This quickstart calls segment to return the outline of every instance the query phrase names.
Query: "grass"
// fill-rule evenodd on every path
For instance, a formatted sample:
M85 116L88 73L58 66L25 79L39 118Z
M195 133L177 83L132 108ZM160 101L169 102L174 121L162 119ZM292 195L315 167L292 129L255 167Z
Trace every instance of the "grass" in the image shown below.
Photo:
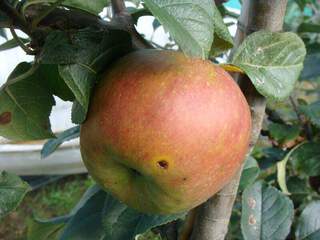
M0 240L26 240L27 226L33 215L39 218L43 218L44 219L64 215L68 213L77 203L86 189L94 183L92 179L86 175L78 175L74 176L70 176L50 184L42 188L27 194L22 203L16 210L6 217L0 222ZM161 237L154 234L151 231L137 237L137 240L161 240Z

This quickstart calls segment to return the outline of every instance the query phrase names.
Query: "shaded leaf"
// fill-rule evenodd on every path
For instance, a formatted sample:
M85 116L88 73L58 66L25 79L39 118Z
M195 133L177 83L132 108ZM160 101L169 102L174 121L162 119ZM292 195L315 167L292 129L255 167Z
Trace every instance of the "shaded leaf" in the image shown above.
M270 136L275 140L281 144L285 143L289 141L294 140L299 136L300 132L300 127L297 125L289 125L277 123L271 123L270 125L269 123L268 129Z
M292 155L292 163L293 167L299 174L303 174L309 176L315 176L320 175L320 143L318 142L308 142L297 149Z
M7 39L7 35L5 29L4 28L0 28L0 36L6 39ZM0 13L0 21L1 19L1 11Z
M153 215L140 213L133 209L128 208L127 206L121 203L110 195L108 195L105 202L104 211L103 221L105 232L105 236L104 240L114 240L133 239L137 235L143 233L152 228L175 220L183 216L183 214L167 215Z
M215 56L220 54L225 51L233 47L233 40L227 27L224 23L220 13L217 7L215 7L214 10L214 39L213 44L211 48L210 54L211 56Z
M145 3L148 8L170 34L181 48L186 55L204 58L208 58L211 47L213 42L215 9L214 2L210 0L198 0L194 1L182 0L169 0L165 1L159 0L144 0Z
M299 219L295 234L297 240L316 240L320 239L320 213L319 215L320 209L320 201L315 201L308 204L303 211Z
M3 171L0 174L0 220L12 211L16 209L16 208L20 203L26 194L30 189L29 185L23 181L17 176L13 174Z
M316 33L320 33L320 24L312 23L302 22L304 23L301 23L297 30L299 32L303 32Z
M121 56L131 50L131 40L129 34L123 31L117 30L104 31L87 29L67 34L67 33L60 31L53 31L47 38L44 47L40 57L40 62L47 64L60 64L59 69L60 76L62 77L75 96L75 98L82 107L85 113L86 113L88 107L91 91L100 74L106 71L106 66L115 59Z
M317 101L313 103L308 105L301 105L299 106L299 110L310 120L312 124L316 126L318 128L320 128L320 101Z
M0 51L8 50L16 47L19 46L18 41L17 43L16 39L11 39L6 42L0 45ZM25 43L29 42L30 40L27 38L20 38L21 41Z
M61 237L61 240L66 239L89 239L93 240L97 239L120 240L126 239L128 240L133 239L137 235L144 232L153 227L159 225L172 221L180 217L182 215L159 216L161 215L149 215L140 213L135 210L129 208L125 205L114 198L109 194L101 190L96 186L95 186L88 190L83 199L77 208L73 217L66 227Z
M59 74L58 67L58 65L48 64L41 64L37 70L42 80L53 95L55 95L65 101L73 101L75 97L74 96L74 95L70 89L66 84Z
M7 83L0 88L0 135L13 140L32 140L49 138L53 136L50 126L49 117L52 107L55 103L54 98L37 72L35 67L32 67L31 64L23 62L19 64L11 74L8 79Z
M80 9L96 15L102 11L104 7L108 7L107 6L110 1L111 0L99 0L95 1L87 0L65 0L63 1L62 1L61 5L74 8ZM24 10L31 5L36 4L50 3L54 3L58 1L56 0L27 0L23 7L25 9Z
M247 186L251 184L255 181L258 176L260 172L260 169L257 162L253 157L249 156L246 160L244 165L240 181L239 188L241 190L242 190Z
M86 199L79 206L73 217L71 219L67 224L61 236L60 240L69 240L73 239L78 240L84 239L83 240L91 239L89 240L98 240L103 239L104 233L102 222L102 213L106 196L106 193L101 190L94 188L92 194L84 198Z
M320 44L313 44L307 46L307 54L304 62L304 66L301 74L300 79L304 80L307 79L314 78L320 75L320 67L319 69L320 61Z
M64 217L58 217L47 220L41 220L37 218L33 218L28 224L27 240L58 240L61 233L66 223L69 219L71 217L67 216L62 216Z
M245 240L285 240L288 234L289 234L294 214L293 202L286 196L275 188L267 185L260 181L259 181L245 189L242 198L242 205L241 228Z
M296 81L303 67L303 63L306 53L303 41L295 34L290 32L284 33L274 33L266 31L260 31L249 35L237 50L233 58L232 63L242 69L248 76L260 94L271 99L281 100L289 96L294 87Z
M86 110L82 107L78 101L74 101L72 107L71 119L73 123L77 124L81 124L86 118Z
M43 146L42 150L41 151L41 157L44 158L45 158L52 154L63 142L71 140L75 138L78 138L80 133L80 127L78 126L74 126L76 127L73 127L64 131L64 132L57 134L57 138L51 139L46 142Z

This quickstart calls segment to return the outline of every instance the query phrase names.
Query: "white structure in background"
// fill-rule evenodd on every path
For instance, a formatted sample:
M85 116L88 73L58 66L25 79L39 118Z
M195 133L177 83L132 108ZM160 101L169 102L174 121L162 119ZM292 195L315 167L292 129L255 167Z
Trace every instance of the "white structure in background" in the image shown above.
M79 148L79 139L72 140L63 144L57 151L45 159L40 159L40 152L45 141L39 141L18 143L14 143L0 137L0 170L6 170L21 175L50 175L82 173L87 171L81 160ZM0 86L5 82L8 76L19 62L25 61L29 62L33 60L31 56L26 55L19 47L6 51L0 52ZM54 106L50 117L52 128L54 132L60 132L73 126L71 119L71 103L62 101L56 97L56 106ZM162 46L169 42L169 36L161 26L154 32L152 24L155 17L149 16L139 18L137 30L144 35L146 39L151 40L157 45ZM236 29L235 24L228 28L233 36ZM0 44L6 41L0 37ZM18 32L21 37L24 33ZM233 19L227 19L228 22ZM104 15L105 11L101 14Z

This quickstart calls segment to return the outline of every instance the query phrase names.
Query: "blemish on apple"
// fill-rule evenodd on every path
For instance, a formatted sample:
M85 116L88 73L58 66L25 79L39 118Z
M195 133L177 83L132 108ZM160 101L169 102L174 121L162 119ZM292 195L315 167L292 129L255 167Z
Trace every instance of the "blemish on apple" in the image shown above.
M2 112L4 113L0 114L0 125L5 125L10 123L12 118L12 116L11 112Z
M167 168L168 170L169 164L166 160L165 160L159 160L157 163L159 167L166 170Z

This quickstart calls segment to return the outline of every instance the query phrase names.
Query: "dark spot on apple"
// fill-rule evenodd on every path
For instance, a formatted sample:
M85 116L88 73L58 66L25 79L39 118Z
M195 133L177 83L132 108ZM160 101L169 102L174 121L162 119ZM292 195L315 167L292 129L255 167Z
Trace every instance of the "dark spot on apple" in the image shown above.
M11 122L11 117L12 119L11 114L12 116L11 112L2 112L4 113L0 114L0 125L4 125L7 124Z
M183 181L186 181L188 179L185 177L184 176Z
M168 169L169 165L167 161L165 160L161 160L157 162L159 167L163 169Z
M142 176L142 174L138 171L135 169L131 168L131 172L132 170L133 175L138 176Z

